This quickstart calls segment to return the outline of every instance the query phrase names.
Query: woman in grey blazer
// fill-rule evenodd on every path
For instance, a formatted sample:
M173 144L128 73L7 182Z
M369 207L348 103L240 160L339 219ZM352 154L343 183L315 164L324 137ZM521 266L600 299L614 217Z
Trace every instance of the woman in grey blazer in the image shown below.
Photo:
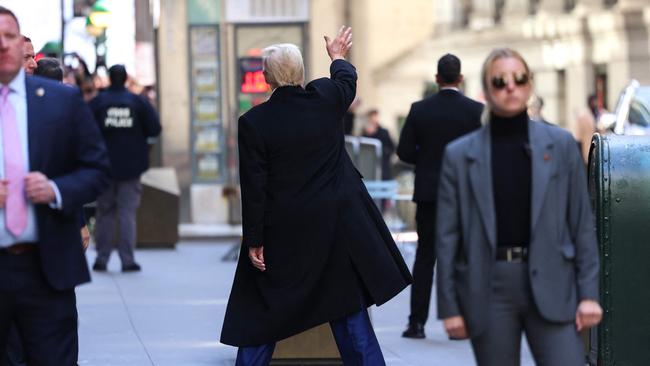
M530 120L526 112L526 103L533 90L531 71L521 55L510 49L495 49L486 59L482 72L482 83L487 102L483 117L484 127L451 143L446 147L439 184L436 250L439 264L437 281L438 313L450 338L470 338L478 365L519 366L521 337L525 333L537 365L560 366L584 365L584 351L578 331L598 324L603 314L598 302L598 252L583 163L572 136L558 127Z

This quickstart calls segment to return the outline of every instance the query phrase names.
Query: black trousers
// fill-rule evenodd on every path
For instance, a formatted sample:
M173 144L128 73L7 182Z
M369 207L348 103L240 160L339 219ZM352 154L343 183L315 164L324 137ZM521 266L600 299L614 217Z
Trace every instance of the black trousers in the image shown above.
M58 291L51 288L44 277L40 265L40 259L37 252L13 255L0 251L0 365L4 366L7 359L7 345L11 327L15 324L23 346L26 363L31 366L71 366L77 364L78 352L76 298L74 290Z
M6 347L5 366L26 366L23 351L22 342L20 336L17 331L17 328L14 324L11 328ZM3 365L1 360L0 365Z
M418 242L413 270L413 282L411 288L411 306L409 319L409 323L418 323L425 324L428 318L430 301L433 282L434 265L436 260L435 247L436 207L436 202L417 202L416 217L416 222L418 238Z

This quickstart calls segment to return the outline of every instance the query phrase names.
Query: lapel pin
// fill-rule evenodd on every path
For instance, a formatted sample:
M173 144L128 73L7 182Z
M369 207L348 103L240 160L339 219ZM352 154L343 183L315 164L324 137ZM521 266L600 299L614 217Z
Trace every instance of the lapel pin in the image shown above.
M35 92L36 96L41 97L43 97L45 95L45 91L42 87L38 87L40 88L37 88Z
M550 159L550 155L548 154L544 154L544 157L543 157L545 161L549 161Z

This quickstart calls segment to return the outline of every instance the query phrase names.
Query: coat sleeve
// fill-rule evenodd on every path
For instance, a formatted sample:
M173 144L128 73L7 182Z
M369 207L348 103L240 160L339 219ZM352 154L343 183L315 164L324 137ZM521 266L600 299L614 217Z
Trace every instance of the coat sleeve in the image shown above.
M68 215L76 215L81 209L82 205L94 201L97 197L108 185L108 179L110 172L110 165L105 144L89 108L84 102L79 92L76 92L69 107L74 110L70 133L74 135L73 144L62 148L74 149L72 156L75 158L74 169L67 174L55 177L50 177L56 184L61 194L63 212Z
M573 139L568 137L566 148L569 152L570 170L568 209L568 217L571 237L576 247L576 254L575 259L578 295L579 300L591 299L598 300L599 296L599 255L595 230L595 222L591 205L588 194L586 175L584 166L580 152L575 146Z
M454 264L460 243L461 234L460 219L460 213L458 197L457 173L449 153L449 149L445 149L438 188L436 250L438 266L437 273L437 288L438 318L443 319L460 315L460 310L456 294L454 280Z
M341 59L337 59L332 62L330 66L330 77L337 89L340 99L341 106L343 107L343 112L348 110L356 95L356 88L357 76L355 67L350 63Z
M267 173L266 150L261 136L244 116L239 118L238 129L239 157L239 166L242 204L242 215L243 237L242 245L248 247L258 247L262 246L264 213L265 208Z
M405 162L411 164L416 164L417 160L417 149L415 129L414 125L413 116L413 106L412 106L407 117L404 125L401 132L398 144L397 150L397 154L400 159Z

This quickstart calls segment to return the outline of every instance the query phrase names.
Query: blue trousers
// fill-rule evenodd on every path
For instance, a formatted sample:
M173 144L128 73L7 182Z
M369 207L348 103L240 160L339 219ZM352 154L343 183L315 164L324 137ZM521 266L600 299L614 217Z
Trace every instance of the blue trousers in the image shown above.
M330 322L330 326L343 362L344 366L385 366L385 362L380 348L366 310L365 309L356 313ZM241 347L238 350L236 362L235 366L265 366L269 365L275 346L275 342L259 346Z

